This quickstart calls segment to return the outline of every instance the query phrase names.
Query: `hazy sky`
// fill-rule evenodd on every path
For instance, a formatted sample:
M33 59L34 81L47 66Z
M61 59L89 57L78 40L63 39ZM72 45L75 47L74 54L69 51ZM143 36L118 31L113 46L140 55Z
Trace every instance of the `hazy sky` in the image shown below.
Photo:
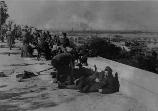
M51 0L5 0L8 5L10 17L14 19L16 23L23 24L31 24L31 25L40 27L43 26L48 28L59 29L72 29L72 27L75 29L88 29L93 28L91 29L113 30L157 30L158 32L158 1L80 1L74 0L76 1L58 0L55 1Z

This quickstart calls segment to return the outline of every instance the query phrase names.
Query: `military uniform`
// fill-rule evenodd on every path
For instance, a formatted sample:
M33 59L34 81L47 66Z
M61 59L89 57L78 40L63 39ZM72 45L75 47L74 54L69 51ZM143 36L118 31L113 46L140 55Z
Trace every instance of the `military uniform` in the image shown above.
M100 88L103 91L100 93L106 94L115 93L113 92L118 92L119 90L120 85L118 80L118 76L116 72L115 77L112 75L112 70L109 66L108 68L105 69L109 71L110 74L111 72L110 76L105 77L104 73L103 71L99 73L95 73L87 78L81 78L81 82L79 88L80 91L85 93L88 92L98 92ZM98 79L98 82L95 80Z
M28 32L24 31L22 32L23 40L23 44L21 52L21 57L32 57L33 52L33 48L29 45L30 41L31 34Z
M71 73L73 65L72 67L73 62L72 64L72 58L71 54L67 53L62 53L60 54L59 54L53 57L52 61L51 62L52 65L56 68L58 73L57 76L57 80L63 83L67 81L67 79L70 84L72 82Z
M8 31L6 32L7 36L7 42L10 49L12 49L13 42L13 38L11 32L12 31Z

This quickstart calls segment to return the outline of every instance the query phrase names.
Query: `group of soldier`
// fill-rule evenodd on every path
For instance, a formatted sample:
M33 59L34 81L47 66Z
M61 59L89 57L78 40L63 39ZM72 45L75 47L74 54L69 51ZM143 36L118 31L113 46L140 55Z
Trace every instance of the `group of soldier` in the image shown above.
M52 77L55 78L59 88L73 88L70 86L72 86L78 89L82 92L86 93L87 92L92 92L109 93L113 93L119 91L119 83L117 74L116 72L115 77L112 73L112 69L109 66L105 68L102 72L98 72L96 66L94 71L88 67L87 58L87 53L71 44L71 42L67 36L67 33L61 33L61 35L57 35L57 34L52 35L49 31L37 30L33 30L30 28L24 28L23 30L22 28L21 36L20 40L22 41L21 56L22 57L34 57L34 50L38 51L37 56L38 61L43 55L46 60L51 60L51 64L56 72L52 73ZM12 48L12 44L14 44L15 39L10 31L7 31L7 39L10 49Z

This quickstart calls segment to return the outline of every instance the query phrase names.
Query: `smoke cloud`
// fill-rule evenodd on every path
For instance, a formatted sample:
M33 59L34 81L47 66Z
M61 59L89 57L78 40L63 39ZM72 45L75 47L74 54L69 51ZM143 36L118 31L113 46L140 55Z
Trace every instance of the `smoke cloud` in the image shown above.
M158 2L156 1L65 1L61 0L63 1L57 0L59 1L43 0L6 0L8 5L9 11L10 16L14 19L16 23L23 24L28 24L39 27L42 27L54 29L62 29L69 30L73 28L75 30L88 30L92 29L97 30L158 30Z

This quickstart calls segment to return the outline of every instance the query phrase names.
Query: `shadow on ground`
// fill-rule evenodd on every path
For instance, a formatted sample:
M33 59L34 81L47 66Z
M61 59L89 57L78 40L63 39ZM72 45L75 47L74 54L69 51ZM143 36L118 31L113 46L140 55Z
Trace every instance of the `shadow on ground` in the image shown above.
M26 66L39 64L37 65L44 65L46 63L38 63L32 64L25 63L21 64L16 64L4 65L7 66Z
M14 55L18 55L22 53L19 52L1 52L0 54L3 55L9 55L7 56Z

